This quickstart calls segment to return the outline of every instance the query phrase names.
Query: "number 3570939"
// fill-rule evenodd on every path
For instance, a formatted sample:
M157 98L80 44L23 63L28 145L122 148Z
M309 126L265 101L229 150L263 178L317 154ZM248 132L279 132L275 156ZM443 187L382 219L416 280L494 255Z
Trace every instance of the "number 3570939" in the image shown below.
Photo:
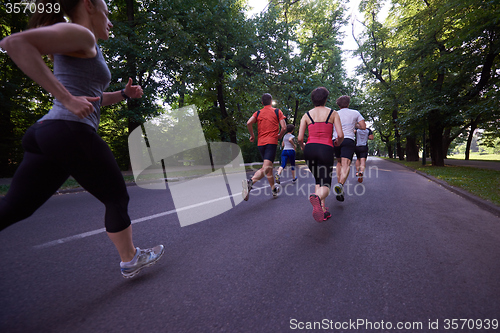
M40 3L36 4L35 2L20 2L18 3L5 3L6 9L6 13L10 14L11 13L16 13L14 14L21 13L29 14L42 13L58 13L62 10L59 3Z

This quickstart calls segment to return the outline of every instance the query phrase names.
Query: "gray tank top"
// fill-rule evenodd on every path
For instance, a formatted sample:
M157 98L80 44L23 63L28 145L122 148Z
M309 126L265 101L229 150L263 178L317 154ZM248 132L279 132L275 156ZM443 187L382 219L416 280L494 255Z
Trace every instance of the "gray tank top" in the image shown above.
M108 86L111 79L111 75L100 49L96 43L97 55L93 58L80 58L57 54L54 54L54 75L66 88L72 95L77 96L100 97L100 100L92 103L94 107L94 112L84 119L81 119L71 112L60 102L54 98L54 104L51 110L38 121L47 120L62 120L75 121L85 123L93 127L97 130L99 125L100 117L100 107L103 93Z

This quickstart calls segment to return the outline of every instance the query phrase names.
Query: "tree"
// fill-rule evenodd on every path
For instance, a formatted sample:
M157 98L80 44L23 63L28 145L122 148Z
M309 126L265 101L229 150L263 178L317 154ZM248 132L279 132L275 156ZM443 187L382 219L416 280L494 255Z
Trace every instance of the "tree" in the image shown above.
M22 159L23 155L23 149L21 144L21 140L26 130L47 112L51 104L51 96L22 72L14 63L5 52L0 52L0 66L2 69L0 76L0 177L11 177ZM26 29L28 24L28 15L21 13L6 13L6 6L0 7L0 39L12 34ZM51 63L47 60L47 64L51 67Z
M498 96L498 74L500 43L500 5L496 2L487 1L427 0L416 1L400 0L393 1L392 9L385 27L379 24L373 19L380 2L375 0L361 2L366 12L371 14L372 19L366 25L366 42L360 45L358 53L363 55L364 59L365 72L370 73L392 93L394 104L393 111L397 110L398 115L395 130L405 133L407 146L410 142L414 149L417 142L415 134L423 131L422 126L426 125L429 136L432 164L442 166L451 142L469 128L471 133L477 127L498 117L498 110L488 105L490 98Z
M406 37L405 41L408 46L404 49L405 67L405 75L411 88L413 104L419 109L412 108L415 113L424 115L428 125L432 164L442 167L449 146L454 139L475 123L479 123L481 118L467 111L475 110L474 105L480 102L481 97L493 88L492 74L498 66L498 56L500 49L500 26L499 22L500 6L494 2L480 1L472 1L437 0L435 1L423 1L416 4L398 0L398 11L402 18L400 33Z
M285 32L287 56L283 58L285 62L285 69L278 78L282 84L279 90L280 95L285 97L286 105L294 124L303 115L298 113L301 106L303 112L312 106L310 100L310 92L319 86L324 86L329 90L333 100L338 96L345 94L354 95L353 82L346 80L346 74L342 64L340 45L341 45L341 36L340 29L345 22L344 15L344 9L338 1L317 1L305 0L297 1L288 0L275 2L273 7L282 13L280 17L285 25Z
M405 92L404 85L399 76L401 66L400 51L398 47L399 41L395 31L392 26L394 23L390 21L385 22L385 25L379 22L378 15L383 5L384 1L374 0L369 0L360 2L360 11L365 14L365 20L361 22L365 29L361 36L356 37L353 31L353 36L359 46L355 53L361 57L362 61L360 72L365 74L368 82L370 76L377 81L372 83L381 86L376 91L387 106L382 111L388 113L392 120L393 134L395 139L396 153L400 160L404 159L403 141L406 141L407 160L413 161L418 159L418 154L417 141L415 132L406 129L401 125L405 118L401 119L401 112L404 107L403 101ZM387 136L385 141L389 141L389 136Z

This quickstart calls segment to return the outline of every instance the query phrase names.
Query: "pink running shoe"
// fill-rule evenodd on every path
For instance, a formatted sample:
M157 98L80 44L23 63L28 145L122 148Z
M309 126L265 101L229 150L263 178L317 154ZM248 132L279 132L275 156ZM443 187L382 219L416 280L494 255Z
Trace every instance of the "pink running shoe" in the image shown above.
M312 212L313 217L317 222L321 222L324 221L324 214L323 210L321 206L321 202L320 198L317 195L314 194L310 195L309 200L313 207L313 214Z

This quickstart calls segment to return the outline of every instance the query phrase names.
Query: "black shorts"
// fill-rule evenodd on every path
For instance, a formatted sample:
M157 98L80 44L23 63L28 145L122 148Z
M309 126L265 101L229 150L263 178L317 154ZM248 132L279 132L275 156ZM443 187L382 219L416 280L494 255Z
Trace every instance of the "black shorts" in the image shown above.
M357 159L364 158L366 159L368 156L368 146L356 146L355 151L355 152Z
M352 161L356 146L355 141L351 139L347 138L345 138L342 142L340 146L334 146L335 156L337 159L342 158L347 158Z
M331 187L333 167L334 161L334 152L333 147L324 144L314 143L310 143L305 146L304 153L304 157L309 168L315 179L315 183L318 185Z
M277 148L277 144L266 144L268 145L258 146L258 147L260 154L263 160L269 160L272 162L274 162L275 157Z

